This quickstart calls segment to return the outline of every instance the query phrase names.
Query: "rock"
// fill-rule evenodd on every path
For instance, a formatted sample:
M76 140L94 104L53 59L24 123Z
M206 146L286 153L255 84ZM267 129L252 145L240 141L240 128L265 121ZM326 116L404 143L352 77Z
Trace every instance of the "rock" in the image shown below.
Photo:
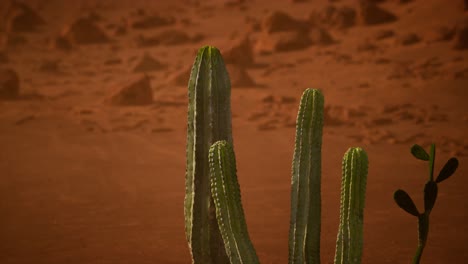
M453 39L455 35L456 31L456 27L441 26L434 29L427 34L426 38L427 38L429 42L436 42L449 41Z
M468 49L468 20L466 20L461 22L456 26L456 30L454 38L453 47L453 48L457 50L463 50Z
M17 33L10 33L8 34L4 34L3 37L0 35L1 39L1 46L4 47L13 47L13 48L26 44L28 41L25 36Z
M307 31L309 24L307 21L304 21L293 18L285 12L280 11L276 11L271 13L264 18L262 22L262 28L264 32L271 33L277 32L296 31Z
M173 17L159 15L161 14L145 15L140 13L140 16L136 17L137 18L130 19L129 23L132 28L137 29L150 29L165 26L173 25L175 22L175 18Z
M6 53L2 51L0 51L0 64L4 64L9 62L9 59Z
M104 31L101 30L97 24L88 18L80 18L74 22L70 25L65 28L61 36L68 40L71 44L95 44L108 43L110 40Z
M151 104L153 101L153 93L149 77L145 75L133 81L126 85L122 88L116 93L110 97L109 102L111 105L118 106L134 106Z
M257 85L251 77L243 67L236 65L228 65L228 70L229 76L231 83L232 88L253 87L257 86Z
M254 65L254 58L253 45L250 40L249 36L245 36L245 37L236 42L229 48L223 53L223 57L226 64L233 64L240 65L248 67Z
M258 52L262 54L267 54L275 52L281 52L298 50L302 50L307 48L313 44L313 43L309 35L299 31L291 31L289 32L280 32L273 34L268 34L264 33L257 41L254 49Z
M160 44L160 40L158 36L152 36L138 35L135 40L137 47L144 48L149 47L156 46Z
M377 46L368 40L366 40L368 39L364 40L360 43L358 44L357 49L358 52L372 52L377 50L378 48Z
M39 71L47 73L58 73L60 72L59 67L59 61L57 60L45 60L40 64L39 69Z
M160 38L160 43L164 45L176 45L183 44L191 42L191 38L185 31L174 29L169 29L171 30L166 30L162 32L158 35L159 40Z
M141 59L135 66L133 69L133 72L145 72L161 70L168 68L166 67L168 66L155 59L148 54L144 54L144 55Z
M36 30L38 26L45 24L45 21L31 8L25 4L15 1L11 1L6 13L5 21L6 27L6 32L32 32Z
M72 49L72 45L68 39L62 36L58 36L53 39L52 39L50 43L50 47L53 49L64 51L71 51Z
M242 5L245 4L246 0L224 0L223 3L224 1L224 6L227 7L237 7Z
M395 34L393 30L387 29L383 29L378 31L375 33L375 39L377 40L381 40L393 37Z
M183 69L176 72L172 74L168 77L168 84L176 86L187 86L190 78L192 67L187 67Z
M333 28L344 29L354 26L356 23L356 19L357 15L356 11L352 8L347 6L336 7L332 5L328 5L321 13L317 14L314 13L310 15L309 19L311 22L311 24L320 25L325 25Z
M335 41L329 33L328 31L323 28L314 28L310 31L309 36L311 41L313 45L329 45L335 43Z
M142 47L148 47L160 45L179 45L189 43L194 40L188 34L183 31L175 29L170 29L161 32L155 35L147 37L143 35L138 36L136 40L137 46Z
M0 99L7 100L16 99L19 95L19 78L17 73L12 69L6 68L8 69L0 69Z
M380 7L373 2L368 0L360 0L359 8L359 12L360 18L363 24L368 25L372 25L388 23L396 21L397 17L392 13Z
M103 20L103 18L100 14L95 11L91 11L85 15L85 18L88 19L93 22L99 22Z
M397 38L396 42L401 45L406 46L415 44L421 41L421 39L417 34L413 33L408 33Z

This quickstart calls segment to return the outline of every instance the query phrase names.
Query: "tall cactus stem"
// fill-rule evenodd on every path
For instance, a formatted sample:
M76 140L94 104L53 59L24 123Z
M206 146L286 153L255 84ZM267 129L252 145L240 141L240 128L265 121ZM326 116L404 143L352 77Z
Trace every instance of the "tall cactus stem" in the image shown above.
M211 146L209 153L210 173L211 188L216 210L216 216L221 233L225 246L226 252L230 260L230 264L253 264L260 263L249 237L243 209L241 201L240 187L237 179L235 155L231 145L225 141L219 141Z
M292 168L291 191L291 213L289 235L289 264L320 264L320 258L321 196L321 154L323 123L324 98L320 90L314 89L307 89L302 95L297 118L295 146Z
M342 170L341 200L340 211L340 221L337 240L335 258L335 264L357 264L361 263L363 243L363 220L365 200L365 195L368 167L368 158L366 152L360 148L350 148L343 157Z
M186 172L184 209L186 238L192 255L192 264L210 264L229 263L224 247L216 219L214 205L211 195L209 173L208 153L211 145L218 140L225 140L232 144L231 106L230 101L231 88L229 77L221 55L218 49L208 46L199 49L192 69L188 86L188 92L189 96L186 159Z

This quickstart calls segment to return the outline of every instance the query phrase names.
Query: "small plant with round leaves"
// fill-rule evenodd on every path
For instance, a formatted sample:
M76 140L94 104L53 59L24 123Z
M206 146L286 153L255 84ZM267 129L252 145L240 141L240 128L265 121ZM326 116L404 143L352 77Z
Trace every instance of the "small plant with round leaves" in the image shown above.
M420 160L427 161L429 166L429 179L426 183L424 189L424 211L420 213L408 193L400 189L394 193L394 199L398 206L408 213L418 218L418 246L413 260L413 264L419 264L427 241L429 229L429 215L435 204L437 198L438 188L438 184L452 176L458 167L458 160L454 157L449 159L439 173L436 179L434 180L435 146L435 144L432 144L430 150L430 155L419 145L416 144L411 147L411 152L414 157Z

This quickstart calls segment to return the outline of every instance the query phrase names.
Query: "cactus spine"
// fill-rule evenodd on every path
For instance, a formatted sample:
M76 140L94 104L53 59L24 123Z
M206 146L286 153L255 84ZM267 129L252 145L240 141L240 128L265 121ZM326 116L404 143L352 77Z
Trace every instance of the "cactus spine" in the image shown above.
M289 264L309 263L308 264L320 263L321 193L321 153L323 121L324 98L321 92L316 89L307 89L302 95L297 118L295 146L292 168L291 191L291 212L289 236Z
M250 240L241 201L240 187L237 179L235 155L231 145L226 141L218 141L210 147L209 155L210 173L211 189L216 209L216 216L223 240L225 245L225 249L231 264L239 264L244 263L252 264L259 263L255 250Z
M188 123L187 132L185 196L184 206L186 238L191 252L193 264L210 264L229 263L224 247L216 219L214 205L211 195L209 173L208 152L211 145L218 140L225 140L232 143L232 132L230 98L231 89L229 77L219 50L213 47L205 46L198 51L191 73L188 88L189 99L188 112Z
M365 195L368 167L368 158L366 152L360 148L350 148L343 157L342 168L341 202L340 209L340 221L337 240L335 258L335 264L356 264L361 263L362 250L363 246L363 219L365 200Z

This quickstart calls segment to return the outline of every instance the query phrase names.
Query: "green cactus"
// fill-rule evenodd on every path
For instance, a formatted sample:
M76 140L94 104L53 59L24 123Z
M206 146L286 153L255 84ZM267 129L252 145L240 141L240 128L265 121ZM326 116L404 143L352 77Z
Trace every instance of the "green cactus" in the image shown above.
M260 263L249 237L241 201L239 184L237 180L235 156L232 144L231 111L230 106L230 81L219 51L213 47L204 47L199 50L192 70L189 85L186 187L184 210L185 216L186 236L192 256L192 262L196 264L221 264L225 263L238 264L244 263L251 264ZM324 97L318 89L307 89L302 96L297 118L295 149L292 166L291 187L291 213L289 237L289 264L320 264L321 196L321 156L322 134L324 119ZM361 148L352 148L345 155L343 162L343 174L340 229L337 245L337 255L335 263L357 263L361 260L362 246L362 222L367 172L367 155Z
M368 167L368 158L366 152L360 148L350 148L343 157L342 168L341 200L340 211L340 221L336 247L335 260L334 264L354 264L361 263L362 250L363 246L363 219L365 200L365 195Z
M205 46L198 51L192 70L188 86L189 96L187 139L187 147L186 152L187 156L184 210L186 238L192 255L192 262L196 264L209 264L230 263L225 252L215 215L215 211L210 188L208 156L208 152L211 145L218 140L225 140L232 143L232 132L230 98L231 88L228 74L219 50L213 47Z
M210 147L209 156L211 189L216 208L216 215L223 240L225 245L225 249L231 264L236 264L247 263L252 264L259 263L255 250L250 240L248 233L241 201L240 188L237 180L235 155L231 145L226 141L218 141Z
M458 167L458 160L454 157L449 159L441 170L435 181L434 180L435 148L435 144L431 144L430 152L429 154L419 145L416 144L411 147L411 153L416 158L424 161L428 161L429 169L429 179L426 183L424 189L424 212L420 214L410 196L403 190L400 189L394 192L394 199L398 206L418 219L418 246L413 260L413 264L419 264L427 241L429 230L429 217L437 198L438 188L438 184L453 175Z
M291 191L291 212L289 236L289 264L304 263L320 263L321 193L321 153L323 122L324 98L321 92L316 89L307 89L302 95L297 118L295 146L292 168Z

